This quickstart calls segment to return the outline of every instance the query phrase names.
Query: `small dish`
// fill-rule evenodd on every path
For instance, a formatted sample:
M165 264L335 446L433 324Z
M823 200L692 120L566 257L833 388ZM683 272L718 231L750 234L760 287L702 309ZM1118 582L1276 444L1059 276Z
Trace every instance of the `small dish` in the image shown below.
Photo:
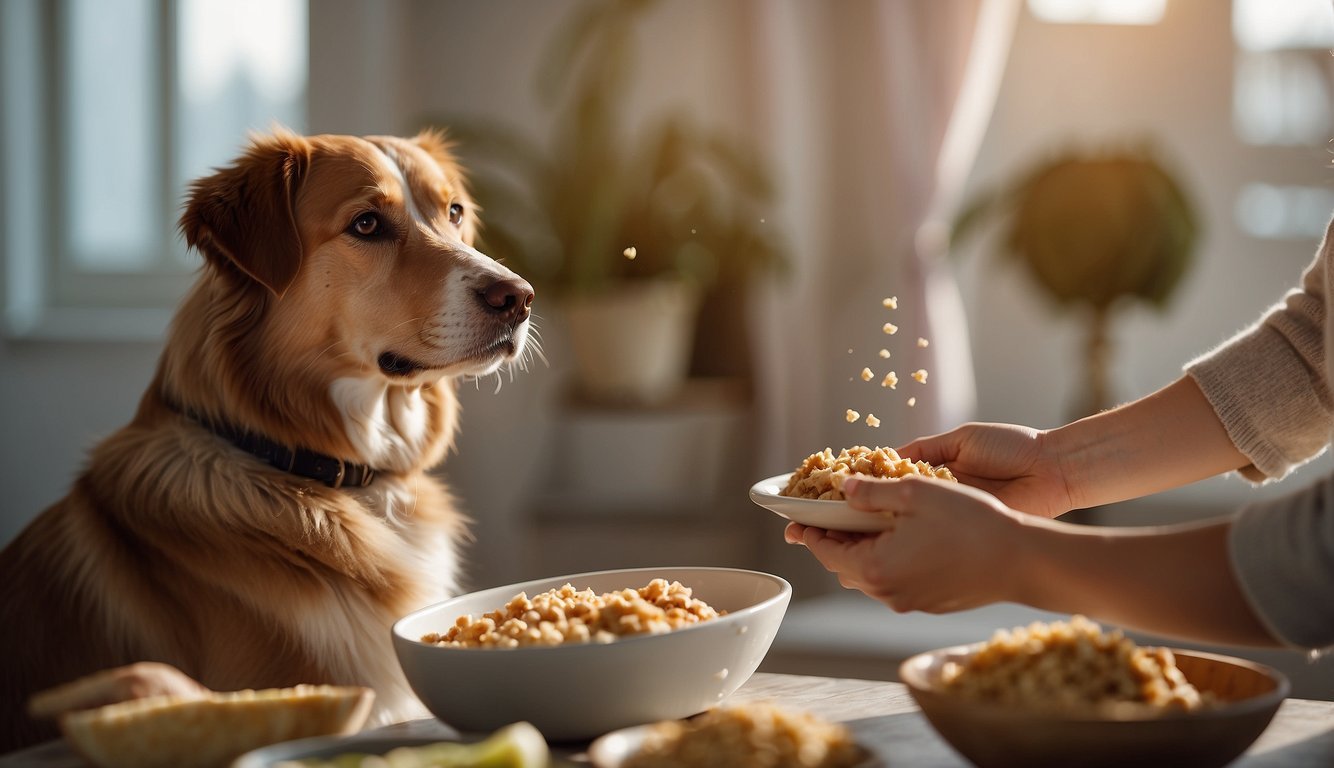
M885 530L893 526L893 518L886 514L855 510L842 500L821 500L782 496L780 492L786 485L792 473L785 473L756 482L750 489L749 496L754 503L788 520L808 526L850 532L873 533Z

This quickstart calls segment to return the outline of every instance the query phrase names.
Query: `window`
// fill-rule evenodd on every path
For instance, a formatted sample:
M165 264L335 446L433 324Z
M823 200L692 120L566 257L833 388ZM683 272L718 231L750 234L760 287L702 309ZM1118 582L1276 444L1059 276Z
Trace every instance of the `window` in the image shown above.
M1089 23L1146 25L1158 23L1163 17L1166 0L1028 0L1028 8L1035 17L1045 21L1059 23Z
M1334 10L1328 0L1234 0L1232 8L1232 32L1237 50L1233 86L1233 127L1239 139L1257 148L1322 147L1334 136L1334 80L1331 76L1331 50L1334 46ZM1236 198L1235 209L1239 227L1250 236L1266 239L1320 239L1334 207L1334 188L1270 184L1259 181L1242 186Z
M174 226L190 180L230 161L242 147L249 132L280 124L303 130L307 66L307 0L7 0L0 9L2 33L3 150L6 168L3 213L6 328L11 332L85 336L156 335L190 281L199 257L187 254Z

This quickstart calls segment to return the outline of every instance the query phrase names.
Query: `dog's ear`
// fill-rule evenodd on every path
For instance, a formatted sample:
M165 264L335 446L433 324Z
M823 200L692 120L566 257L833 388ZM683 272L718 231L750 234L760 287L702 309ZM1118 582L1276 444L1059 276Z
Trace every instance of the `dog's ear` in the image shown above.
M301 265L303 250L295 215L295 198L310 163L311 147L306 140L294 134L283 132L269 136L255 138L247 151L232 165L193 183L179 226L189 246L196 248L217 267L233 266L280 297L291 285Z
M460 237L469 246L473 245L479 228L478 212L480 209L472 199L464 172L453 151L453 145L441 130L427 129L415 136L413 142L426 152L441 169L458 196L459 200L464 206L464 218L460 228Z

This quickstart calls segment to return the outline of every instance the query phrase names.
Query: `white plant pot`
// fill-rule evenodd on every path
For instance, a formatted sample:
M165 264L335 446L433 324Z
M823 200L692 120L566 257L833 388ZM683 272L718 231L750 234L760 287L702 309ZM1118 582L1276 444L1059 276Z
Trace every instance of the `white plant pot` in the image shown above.
M573 356L575 383L580 393L588 399L601 402L642 405L660 404L676 394L687 377L699 301L698 293L692 285L672 280L626 283L598 295L568 297L562 302Z

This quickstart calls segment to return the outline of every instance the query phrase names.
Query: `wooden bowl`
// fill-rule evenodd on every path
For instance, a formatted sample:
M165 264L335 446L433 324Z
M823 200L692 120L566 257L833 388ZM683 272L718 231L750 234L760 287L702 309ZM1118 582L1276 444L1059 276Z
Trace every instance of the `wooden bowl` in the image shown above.
M962 662L982 644L934 650L907 659L900 667L900 676L934 729L956 750L980 768L996 768L1075 765L1088 766L1169 765L1179 768L1215 768L1228 764L1244 752L1266 728L1289 690L1289 681L1278 670L1246 660L1208 653L1172 648L1178 668L1201 693L1211 692L1222 704L1194 712L1109 716L1026 710L967 699L943 689L940 675L946 662Z

